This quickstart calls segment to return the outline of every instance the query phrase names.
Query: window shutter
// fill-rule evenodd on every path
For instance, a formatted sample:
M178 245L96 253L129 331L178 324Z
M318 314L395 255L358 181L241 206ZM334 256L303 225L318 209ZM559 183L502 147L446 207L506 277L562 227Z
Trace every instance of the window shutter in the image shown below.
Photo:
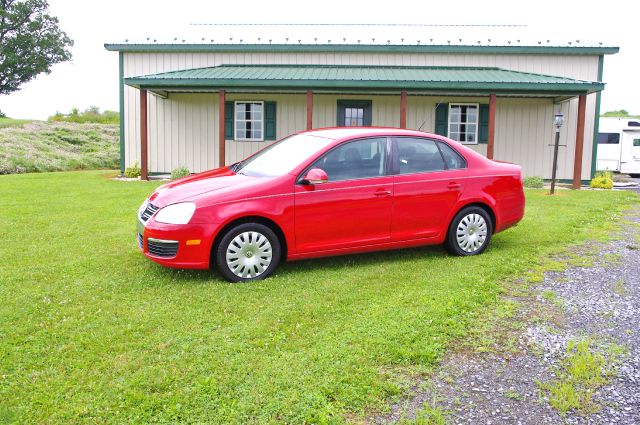
M339 100L337 102L337 111L336 126L340 127L344 127L345 125L345 101Z
M276 140L276 102L270 101L264 101L264 140Z
M372 105L370 101L364 108L363 115L363 126L372 126Z
M478 139L478 143L483 144L487 144L488 142L489 113L489 104L479 104L479 116Z
M437 103L435 111L435 133L447 137L448 135L448 114L449 108L447 103Z
M234 101L225 101L225 140L235 140L234 129Z

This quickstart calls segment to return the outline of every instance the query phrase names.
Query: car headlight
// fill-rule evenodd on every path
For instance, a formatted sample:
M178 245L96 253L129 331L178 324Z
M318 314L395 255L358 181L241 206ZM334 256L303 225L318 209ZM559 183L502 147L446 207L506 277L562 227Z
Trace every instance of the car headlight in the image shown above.
M155 221L168 224L187 224L194 214L196 207L194 203L188 202L180 203L167 206L161 209L155 216Z

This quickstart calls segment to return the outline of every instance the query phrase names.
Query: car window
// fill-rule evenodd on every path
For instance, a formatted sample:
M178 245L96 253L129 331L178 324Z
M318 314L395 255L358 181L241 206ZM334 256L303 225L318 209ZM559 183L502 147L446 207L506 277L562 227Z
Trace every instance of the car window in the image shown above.
M326 172L330 182L357 179L377 177L385 175L386 147L386 138L369 138L345 143L332 150L322 157L312 165L312 168L320 168Z
M398 169L400 174L408 174L434 171L445 170L445 164L438 148L434 141L426 139L416 138L397 138L397 155L399 162Z
M463 157L446 143L442 142L437 142L445 162L447 169L461 169L466 168L466 162Z

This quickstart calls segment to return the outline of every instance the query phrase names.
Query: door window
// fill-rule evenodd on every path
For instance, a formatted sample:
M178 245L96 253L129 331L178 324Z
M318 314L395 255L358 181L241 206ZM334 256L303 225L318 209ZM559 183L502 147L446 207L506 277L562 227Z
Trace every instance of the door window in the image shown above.
M313 164L312 168L320 168L326 172L330 182L377 177L385 175L386 149L386 138L372 138L348 142L333 149Z
M436 171L445 170L445 163L438 147L434 141L426 139L416 138L397 138L397 157L398 161L396 169L400 174L407 174Z

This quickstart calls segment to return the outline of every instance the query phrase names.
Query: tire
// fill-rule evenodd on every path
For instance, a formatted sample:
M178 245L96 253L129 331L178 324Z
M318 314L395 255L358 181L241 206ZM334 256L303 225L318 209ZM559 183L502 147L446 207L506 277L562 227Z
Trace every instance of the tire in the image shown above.
M640 178L640 174L635 174L635 173L633 174L629 174L630 177L635 178Z
M276 234L267 226L256 223L245 223L232 228L224 235L215 249L215 266L224 279L230 282L246 282L264 279L273 274L281 259L281 249L280 242Z
M450 254L461 256L468 256L481 254L488 247L493 231L493 227L491 219L488 213L481 207L472 206L464 208L456 214L449 227L445 243L445 247Z

